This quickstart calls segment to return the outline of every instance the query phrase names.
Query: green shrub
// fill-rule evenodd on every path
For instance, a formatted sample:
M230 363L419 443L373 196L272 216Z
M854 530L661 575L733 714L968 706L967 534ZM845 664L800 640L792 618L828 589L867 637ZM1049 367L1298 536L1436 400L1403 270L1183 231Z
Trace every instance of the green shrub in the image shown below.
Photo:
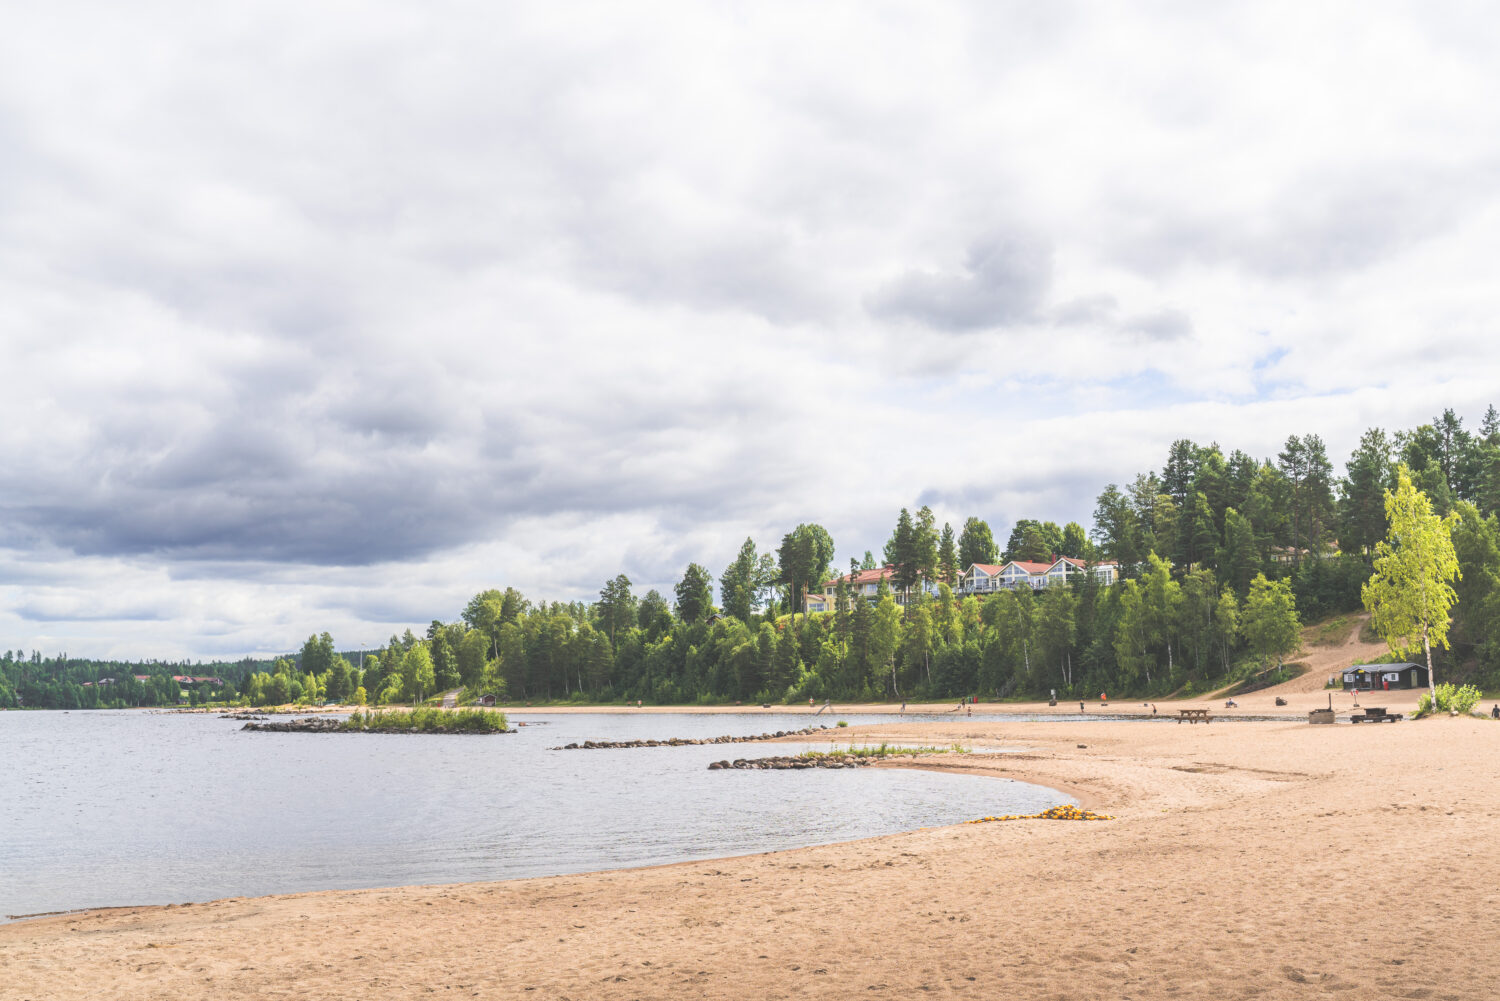
M839 720L836 725L839 727L846 727L849 725L847 721L843 720Z
M1456 712L1462 715L1469 715L1484 695L1480 690L1471 685L1465 685L1460 688L1450 683L1436 685L1436 712ZM1433 713L1433 691L1421 694L1415 716L1420 717Z
M508 728L508 721L503 713L486 709L461 709L449 711L433 707L420 707L409 710L382 710L353 713L340 729L352 731L399 733L492 733L505 732Z

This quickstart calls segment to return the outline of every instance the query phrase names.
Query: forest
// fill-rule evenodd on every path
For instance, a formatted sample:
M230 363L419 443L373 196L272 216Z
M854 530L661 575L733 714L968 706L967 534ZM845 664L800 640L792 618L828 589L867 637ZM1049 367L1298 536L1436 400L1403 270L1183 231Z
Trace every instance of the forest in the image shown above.
M702 564L689 564L669 597L652 588L639 596L624 573L604 583L593 602L535 602L513 588L481 591L452 620L394 637L379 651L338 652L329 633L311 636L301 650L273 660L193 666L125 665L6 651L0 658L0 706L80 707L174 703L182 697L173 673L214 674L225 681L217 690L189 690L188 699L232 699L254 705L299 702L411 703L457 687L512 703L635 701L663 704L986 698L1072 697L1105 691L1121 697L1190 694L1284 670L1296 659L1301 624L1359 609L1379 543L1388 536L1386 497L1403 469L1447 527L1460 568L1448 648L1435 651L1443 678L1500 688L1500 416L1491 406L1473 431L1451 410L1410 431L1367 430L1337 475L1319 435L1291 436L1273 459L1180 439L1170 444L1162 467L1099 491L1091 526L1018 518L1001 547L983 517L938 526L929 507L901 510L879 558L871 551L838 566L830 534L819 524L797 525L771 547L748 539L716 579ZM968 566L1059 557L1118 563L1119 579L1108 586L1085 572L1066 585L962 597L956 589ZM872 597L849 592L844 573L888 567ZM833 611L805 614L804 596L837 577ZM100 686L99 679L135 673L169 679Z

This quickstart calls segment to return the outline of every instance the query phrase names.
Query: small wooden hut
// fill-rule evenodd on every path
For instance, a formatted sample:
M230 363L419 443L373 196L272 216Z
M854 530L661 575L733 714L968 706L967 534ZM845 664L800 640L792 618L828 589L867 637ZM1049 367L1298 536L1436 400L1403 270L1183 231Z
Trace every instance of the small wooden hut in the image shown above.
M1392 664L1356 664L1345 670L1342 677L1344 691L1363 691L1426 688L1429 683L1429 671L1424 665L1407 662Z

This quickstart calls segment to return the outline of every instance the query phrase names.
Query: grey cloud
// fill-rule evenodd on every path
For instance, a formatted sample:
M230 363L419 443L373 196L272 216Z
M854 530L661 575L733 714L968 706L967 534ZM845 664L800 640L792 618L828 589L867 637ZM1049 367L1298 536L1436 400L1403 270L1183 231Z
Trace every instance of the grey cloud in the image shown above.
M1185 339L1193 334L1194 328L1190 317L1182 311L1168 308L1156 312L1134 316L1121 322L1120 328L1123 332L1146 341L1162 343Z
M778 491L793 488L796 473L777 464L778 442L757 436L742 438L717 425L715 413L728 411L768 428L777 420L775 401L731 390L657 399L656 405L632 406L614 393L576 394L549 422L520 423L504 408L491 409L478 428L453 427L443 414L391 400L362 409L340 404L328 415L303 407L300 395L238 404L226 399L225 411L203 428L180 432L163 416L129 423L123 432L98 422L86 452L43 479L21 474L18 461L0 479L5 536L37 540L88 556L161 556L172 560L360 566L409 559L498 536L516 518L574 512L592 516L647 510L667 529L689 528L705 518L752 512ZM414 377L413 400L442 400L453 394L443 376Z
M971 245L962 268L955 272L910 271L886 285L872 296L866 306L875 316L913 321L943 330L959 332L1000 326L1030 319L1048 291L1052 276L1051 249L1042 242L1013 235L1000 235Z
M96 606L77 600L51 600L40 599L23 602L12 607L12 611L23 620L38 622L169 621L174 617L173 613L142 606Z
M1062 326L1088 326L1109 324L1118 313L1119 304L1115 297L1107 294L1097 294L1075 298L1059 304L1048 313L1052 323Z
M1329 275L1356 272L1393 257L1463 221L1476 191L1493 189L1500 167L1488 163L1462 172L1403 163L1377 163L1352 166L1298 177L1272 193L1268 202L1239 209L1191 208L1146 204L1126 192L1115 192L1110 201L1124 207L1109 238L1122 265L1154 276L1189 264L1232 265L1271 279L1314 279Z
M733 227L699 232L675 223L670 214L620 206L610 208L614 218L592 217L584 220L575 245L582 276L588 281L643 302L680 304L703 309L738 309L780 324L808 319L827 312L831 304L812 279L807 267L798 267L790 237L761 222L744 221Z

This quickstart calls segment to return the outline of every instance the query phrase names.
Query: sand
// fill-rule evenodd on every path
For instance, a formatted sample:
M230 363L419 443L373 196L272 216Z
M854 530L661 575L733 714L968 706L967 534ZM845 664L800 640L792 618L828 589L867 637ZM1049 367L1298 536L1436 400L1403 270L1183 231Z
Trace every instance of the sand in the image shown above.
M1194 998L1368 996L1384 998L1491 998L1493 936L1500 921L1500 812L1492 785L1500 757L1500 722L1451 718L1360 726L1311 726L1304 722L983 722L952 718L851 728L841 735L1022 747L1022 754L928 759L931 765L1044 783L1118 819L1100 823L1021 821L930 829L846 844L654 868L496 883L320 893L67 915L0 926L0 998L408 998L417 996L605 999L922 997L953 992L976 998Z

